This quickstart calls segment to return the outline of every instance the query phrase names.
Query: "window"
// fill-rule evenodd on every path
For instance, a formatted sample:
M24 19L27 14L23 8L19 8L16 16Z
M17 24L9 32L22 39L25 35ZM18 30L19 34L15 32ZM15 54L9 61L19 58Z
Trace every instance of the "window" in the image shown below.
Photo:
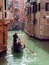
M27 0L27 2L30 2L30 0Z
M29 14L29 8L28 6L27 14Z
M6 17L6 0L4 0L4 4L5 14L5 19Z
M29 7L29 14L31 14L31 7Z
M33 6L33 13L36 13L37 11L37 5Z
M15 8L19 6L19 5L18 1L14 0L14 6Z
M1 9L2 9L0 6L0 11L1 13Z
M3 31L3 45L5 45L5 31Z
M45 9L47 10L45 11L49 11L49 3L46 3Z
M37 10L40 11L40 3L38 3L37 6Z
M6 17L6 11L5 13L5 19Z
M26 7L25 12L26 17L28 14L28 9Z
M4 5L6 11L6 0L4 0Z
M33 4L33 13L36 13L37 11L37 3L35 1Z
M0 19L2 19L2 7L0 7Z
M31 13L33 13L33 4L31 7Z

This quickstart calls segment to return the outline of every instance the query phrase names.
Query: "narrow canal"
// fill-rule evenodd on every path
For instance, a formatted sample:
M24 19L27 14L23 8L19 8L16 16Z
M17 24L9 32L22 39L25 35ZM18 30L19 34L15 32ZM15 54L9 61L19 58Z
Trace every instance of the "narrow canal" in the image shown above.
M39 41L29 37L25 32L20 31L9 31L8 34L8 48L7 53L8 54L4 55L5 54L1 55L0 60L0 65L49 65L49 42L47 41L43 42L45 41ZM18 33L18 35L22 41L24 44L25 42L26 48L22 50L24 51L22 53L17 55L13 53L12 53L11 49L12 43L12 41L13 43L12 38L13 40L12 35L16 32Z

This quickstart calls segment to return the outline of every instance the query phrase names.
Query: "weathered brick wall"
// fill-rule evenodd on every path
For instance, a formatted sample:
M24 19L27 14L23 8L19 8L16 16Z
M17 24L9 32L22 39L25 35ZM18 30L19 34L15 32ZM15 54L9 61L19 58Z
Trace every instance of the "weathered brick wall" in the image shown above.
M6 50L7 50L7 38L8 34L7 36L8 32L8 28L6 23L5 25L5 21L3 19L4 10L3 5L4 7L3 0L0 0L0 5L1 9L0 13L2 13L2 19L0 19L0 52L2 52Z
M38 11L36 15L37 21L35 29L35 36L39 38L39 37L45 39L49 39L49 22L48 24L49 21L49 17L48 19L45 17L49 15L49 11L46 11L45 6L46 8L46 4L47 2L48 4L49 0L41 0L40 3L41 7L40 5L40 11ZM39 32L36 32L37 31Z
M46 18L46 16L49 16L49 11L46 11L45 7L46 9L46 3L49 3L49 0L37 0L37 4L41 3L40 4L40 11L37 11L36 16L35 15L36 20L35 25L32 25L32 24L34 17L33 13L31 13L31 20L30 18L30 14L29 17L26 19L29 19L25 22L30 21L28 22L26 27L28 27L26 29L30 35L33 35L34 33L35 37L42 39L49 39L49 18Z
M8 32L7 25L0 25L0 52L2 52L6 50L7 50L7 37L8 39L7 35L8 37Z

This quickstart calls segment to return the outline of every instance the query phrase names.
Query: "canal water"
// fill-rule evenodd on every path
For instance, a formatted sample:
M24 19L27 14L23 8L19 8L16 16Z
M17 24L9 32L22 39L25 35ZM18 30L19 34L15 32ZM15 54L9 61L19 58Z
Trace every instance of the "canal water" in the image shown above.
M8 48L6 56L5 54L2 54L0 57L0 65L49 65L49 41L40 41L33 39L35 38L30 38L25 32L19 31L9 31L8 34L8 44L7 48ZM19 34L18 35L21 40L26 46L25 50L24 48L22 52L17 54L13 53L11 49L12 44L13 40L12 42L13 39L12 36L15 32Z

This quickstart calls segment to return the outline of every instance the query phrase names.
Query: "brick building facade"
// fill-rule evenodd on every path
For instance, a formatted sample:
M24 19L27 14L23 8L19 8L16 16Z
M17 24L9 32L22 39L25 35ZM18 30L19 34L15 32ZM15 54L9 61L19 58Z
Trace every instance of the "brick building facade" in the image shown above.
M49 39L49 22L48 24L49 20L49 1L47 0L39 0L31 1L33 0L28 0L26 8L26 11L28 8L27 14L25 20L26 18L25 32L26 30L28 34L35 37L42 39ZM28 5L29 5L29 6L28 7Z
M8 39L8 25L7 24L8 24L8 21L10 21L13 18L10 16L10 18L8 17L9 16L9 14L7 14L8 12L10 13L8 9L8 5L7 4L8 3L8 0L0 0L0 53L7 50L7 39ZM12 11L12 10L11 11ZM12 12L11 13L12 13ZM11 18L11 19L10 18Z

